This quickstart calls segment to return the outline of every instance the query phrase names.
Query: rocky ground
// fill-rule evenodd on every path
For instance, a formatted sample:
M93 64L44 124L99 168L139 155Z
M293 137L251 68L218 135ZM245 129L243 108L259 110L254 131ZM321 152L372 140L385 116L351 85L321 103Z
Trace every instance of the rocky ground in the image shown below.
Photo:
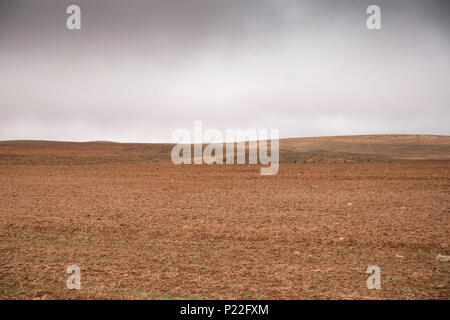
M408 148L405 138L389 142L353 141L308 140L283 142L278 175L261 177L258 165L173 165L169 160L171 145L122 144L110 143L0 142L0 298L5 299L449 299L450 173L449 137L423 139L413 135ZM372 264L381 268L381 290L368 290L366 270ZM68 290L66 268L76 264L81 270L81 290Z

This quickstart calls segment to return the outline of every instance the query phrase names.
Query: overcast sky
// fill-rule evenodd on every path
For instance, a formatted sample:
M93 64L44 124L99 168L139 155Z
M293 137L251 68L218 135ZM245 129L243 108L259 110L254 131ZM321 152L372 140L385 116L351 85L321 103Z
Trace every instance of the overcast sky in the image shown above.
M104 140L131 142L170 142L172 131L178 128L192 128L193 120L202 120L205 128L280 128L280 137L292 137L383 133L450 134L450 1L406 1L234 0L158 0L136 1L88 0L84 1L42 0L38 1L0 0L0 140L22 139L69 140L75 141ZM67 30L66 25L66 7L77 3L81 8L81 30ZM368 30L366 26L368 4L378 4L381 8L382 30Z

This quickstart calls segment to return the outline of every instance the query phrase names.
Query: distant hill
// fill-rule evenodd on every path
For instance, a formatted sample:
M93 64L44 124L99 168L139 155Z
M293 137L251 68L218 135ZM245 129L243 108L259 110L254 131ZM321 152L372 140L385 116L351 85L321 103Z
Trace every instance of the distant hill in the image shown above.
M302 158L310 156L317 159L324 158L338 158L358 161L363 159L376 160L392 160L441 159L450 159L450 136L426 135L361 135L359 136L342 136L307 138L302 138L284 139L280 141L280 153L286 160L290 160L300 157Z
M358 136L342 136L280 139L280 161L291 163L319 163L375 161L418 160L450 160L450 136L426 135L362 135ZM140 162L149 163L170 160L170 154L173 144L129 143L116 143L104 141L82 142L35 141L15 140L17 141L0 141L0 165L11 164L96 164L130 162Z

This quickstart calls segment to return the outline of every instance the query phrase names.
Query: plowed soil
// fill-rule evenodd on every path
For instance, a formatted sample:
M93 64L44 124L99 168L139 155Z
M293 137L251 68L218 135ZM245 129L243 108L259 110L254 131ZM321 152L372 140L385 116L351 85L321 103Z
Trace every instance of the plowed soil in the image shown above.
M174 165L169 161L171 145L157 144L80 143L13 141L0 142L0 298L5 299L450 299L450 263L436 259L438 254L450 256L450 138L431 136L369 136L348 138L290 139L281 142L280 170L276 176L260 176L259 165ZM375 264L381 268L381 290L368 290L366 268ZM75 264L81 269L81 290L68 290L66 268Z

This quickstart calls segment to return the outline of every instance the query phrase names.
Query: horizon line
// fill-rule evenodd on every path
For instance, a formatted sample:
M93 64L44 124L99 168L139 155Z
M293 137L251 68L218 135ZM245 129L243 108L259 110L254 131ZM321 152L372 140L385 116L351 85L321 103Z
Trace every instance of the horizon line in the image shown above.
M148 142L126 141L99 140L58 140L36 139L9 139L7 140L0 140L0 143L9 142L46 142L69 143L102 143L125 144L176 144L178 143L165 141L163 142ZM425 136L446 137L450 137L450 135L438 134L420 134L404 133L382 134L376 133L378 134L361 134L339 135L310 136L296 137L290 137L280 138L277 140L302 139L326 138L349 137L379 136ZM244 142L274 140L274 139L266 139L262 140L251 140L223 142L215 142L211 144L218 143ZM203 142L204 145L210 142ZM194 142L190 144L199 144ZM188 144L190 143L181 143L184 144Z

